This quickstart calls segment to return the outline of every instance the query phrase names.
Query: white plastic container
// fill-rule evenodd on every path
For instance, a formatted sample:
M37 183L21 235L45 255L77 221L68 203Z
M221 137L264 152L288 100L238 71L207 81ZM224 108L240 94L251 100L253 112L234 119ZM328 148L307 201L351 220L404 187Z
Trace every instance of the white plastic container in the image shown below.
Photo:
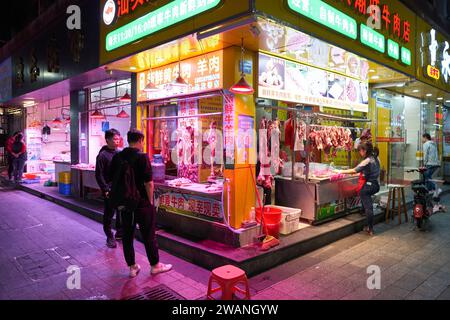
M274 205L268 205L265 207L270 207L277 208L281 210L282 210L282 216L280 229L280 233L284 235L287 235L292 233L300 229L300 223L301 209L280 206Z

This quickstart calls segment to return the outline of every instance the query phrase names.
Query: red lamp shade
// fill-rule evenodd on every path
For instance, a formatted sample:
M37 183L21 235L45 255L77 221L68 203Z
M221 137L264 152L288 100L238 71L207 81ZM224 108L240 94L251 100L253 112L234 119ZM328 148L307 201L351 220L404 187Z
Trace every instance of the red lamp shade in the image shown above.
M172 82L172 86L179 87L187 87L189 85L180 75Z
M128 90L119 100L122 102L131 102L131 97L128 93Z
M58 125L62 124L62 122L60 118L58 117L56 117L52 122L53 125Z
M124 110L122 110L122 111L118 113L116 117L121 118L128 118L130 117L126 111Z
M249 95L254 93L254 91L253 87L248 84L243 75L240 80L230 88L230 91L236 94L247 94Z
M106 117L100 112L102 111L96 110L91 114L91 118L96 119L103 119Z
M145 92L157 92L161 90L153 83L153 82L149 82L143 90Z

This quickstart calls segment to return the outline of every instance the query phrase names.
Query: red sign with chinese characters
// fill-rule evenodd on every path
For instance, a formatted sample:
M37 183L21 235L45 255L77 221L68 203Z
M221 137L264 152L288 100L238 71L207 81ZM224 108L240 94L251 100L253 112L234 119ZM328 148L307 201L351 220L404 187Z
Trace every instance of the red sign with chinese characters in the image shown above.
M147 0L117 0L117 17L119 18L135 12L138 8L150 2L150 3L153 1Z

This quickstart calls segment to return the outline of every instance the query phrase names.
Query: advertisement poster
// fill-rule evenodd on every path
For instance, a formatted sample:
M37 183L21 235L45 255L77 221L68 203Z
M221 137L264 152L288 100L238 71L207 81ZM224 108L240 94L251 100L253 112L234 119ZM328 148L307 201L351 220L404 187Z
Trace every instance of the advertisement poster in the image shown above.
M264 98L297 103L303 103L309 105L317 105L327 107L364 112L368 112L368 84L359 80L359 75L361 71L361 64L359 60L350 58L346 60L336 54L335 61L338 62L346 61L346 69L350 72L358 76L353 78L299 63L260 53L259 58L258 89L258 94L260 98Z

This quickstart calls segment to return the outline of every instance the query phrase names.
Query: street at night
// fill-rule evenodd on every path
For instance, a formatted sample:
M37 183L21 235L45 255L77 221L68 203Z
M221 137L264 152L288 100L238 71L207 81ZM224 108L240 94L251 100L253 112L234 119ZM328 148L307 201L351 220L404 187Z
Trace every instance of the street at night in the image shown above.
M353 304L428 301L436 305L450 299L450 0L104 0L25 0L5 3L0 12L0 300L12 306L30 302L41 308L53 303L101 305L108 304L116 317L123 316L113 309L126 303L156 310L165 319L213 319L240 316L258 319L291 317L300 309L336 315L338 310L324 305L334 303L348 311L350 299ZM409 310L427 310L411 303ZM305 307L319 303L324 307Z

